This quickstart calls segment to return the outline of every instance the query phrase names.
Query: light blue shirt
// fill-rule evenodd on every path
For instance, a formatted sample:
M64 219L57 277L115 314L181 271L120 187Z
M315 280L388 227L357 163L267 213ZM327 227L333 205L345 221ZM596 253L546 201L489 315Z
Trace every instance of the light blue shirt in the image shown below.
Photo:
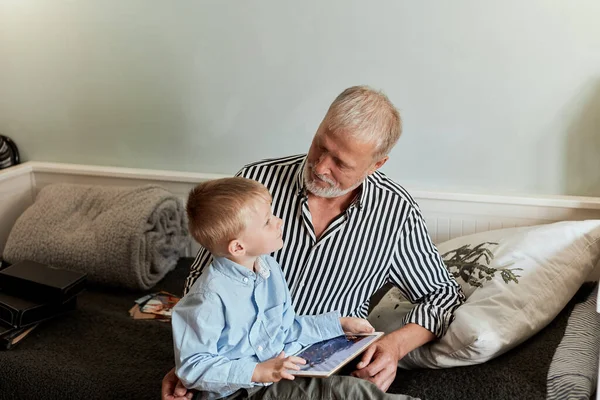
M280 267L271 256L261 256L258 260L258 274L225 258L215 257L211 265L198 279L187 294L173 309L172 320L176 369L176 373L186 387L204 391L207 399L216 399L228 396L241 388L250 388L261 384L251 382L251 378L257 364L277 356L283 350L286 355L293 355L304 347L317 342L342 335L339 311L313 316L296 316L291 301L289 290Z

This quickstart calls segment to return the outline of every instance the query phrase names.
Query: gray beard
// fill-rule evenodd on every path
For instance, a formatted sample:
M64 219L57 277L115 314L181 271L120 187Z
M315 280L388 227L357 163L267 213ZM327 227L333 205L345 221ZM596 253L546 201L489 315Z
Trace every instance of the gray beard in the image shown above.
M354 190L361 185L364 180L364 177L350 187L346 189L340 189L336 186L328 182L331 186L327 188L318 187L314 180L310 180L309 177L311 172L311 168L308 163L305 165L304 178L304 182L307 190L314 195L319 197L328 198L334 198L343 196L349 193Z

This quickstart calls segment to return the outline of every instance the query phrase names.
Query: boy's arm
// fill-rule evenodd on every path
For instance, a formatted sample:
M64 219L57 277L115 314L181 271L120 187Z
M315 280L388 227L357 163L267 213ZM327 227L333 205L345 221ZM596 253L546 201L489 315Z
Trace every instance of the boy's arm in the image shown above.
M336 311L312 316L297 316L291 303L291 298L287 283L279 266L274 259L270 259L271 267L271 271L277 271L277 275L276 279L280 280L285 296L282 327L283 326L287 333L284 343L299 342L303 347L320 341L343 335L344 333L340 321L340 313Z
M176 374L187 388L222 393L233 391L242 388L249 388L253 386L252 375L257 363L249 360L231 360L218 354L217 344L225 324L222 304L217 295L210 293L201 293L185 296L173 310L172 321L176 369Z
M295 315L293 308L288 306L283 320L284 326L288 326L289 322L292 318L286 314L294 314L290 327L288 328L285 343L298 342L303 346L307 346L318 342L339 336L344 335L340 322L340 313L336 311L323 314L299 316Z

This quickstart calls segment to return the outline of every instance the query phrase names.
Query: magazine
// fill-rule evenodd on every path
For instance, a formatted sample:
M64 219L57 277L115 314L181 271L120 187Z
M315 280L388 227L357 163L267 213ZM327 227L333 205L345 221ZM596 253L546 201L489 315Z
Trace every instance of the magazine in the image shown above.
M135 301L137 306L138 306L141 313L158 315L166 318L170 318L172 313L172 308L176 305L180 298L168 292L161 291L141 298Z
M376 332L368 334L348 334L316 343L300 351L300 352L294 355L304 359L308 362L298 371L289 371L292 375L312 377L328 377L333 374L365 350L369 346L382 336L384 332Z

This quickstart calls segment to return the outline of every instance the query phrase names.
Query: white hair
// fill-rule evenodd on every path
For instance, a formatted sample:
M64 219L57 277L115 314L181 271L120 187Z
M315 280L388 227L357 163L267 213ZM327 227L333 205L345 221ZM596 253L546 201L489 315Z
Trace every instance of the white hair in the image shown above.
M343 91L332 103L327 113L326 118L329 130L333 132L344 130L356 139L362 142L375 144L375 157L385 156L389 153L401 135L402 127L402 122L398 111L391 102L386 95L367 86L353 86Z

